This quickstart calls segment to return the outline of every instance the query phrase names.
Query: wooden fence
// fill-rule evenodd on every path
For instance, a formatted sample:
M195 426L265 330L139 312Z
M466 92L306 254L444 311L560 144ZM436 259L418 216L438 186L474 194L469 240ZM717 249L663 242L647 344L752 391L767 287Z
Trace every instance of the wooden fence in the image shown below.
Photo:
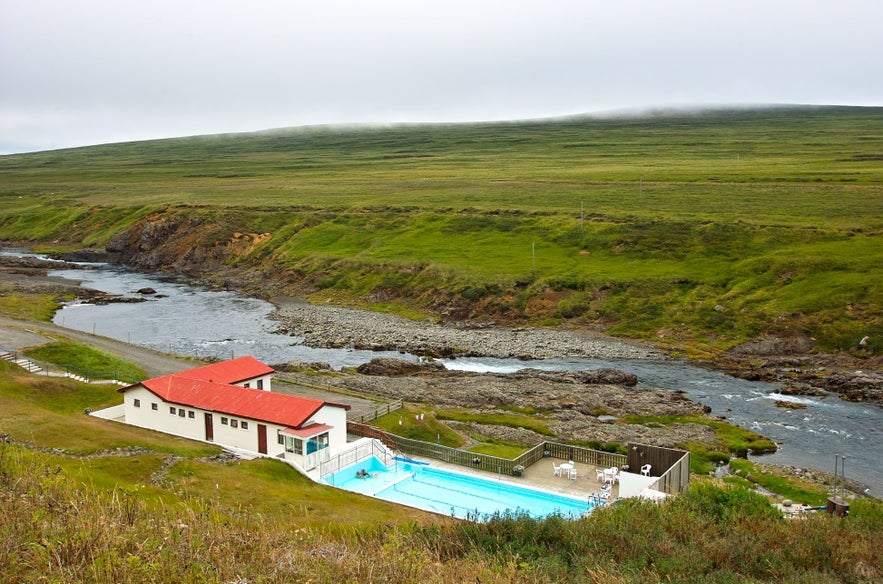
M683 491L689 483L690 461L689 452L683 450L633 443L628 443L628 466L632 472L639 472L641 467L647 464L651 464L650 475L660 477L655 489L671 494L677 494Z

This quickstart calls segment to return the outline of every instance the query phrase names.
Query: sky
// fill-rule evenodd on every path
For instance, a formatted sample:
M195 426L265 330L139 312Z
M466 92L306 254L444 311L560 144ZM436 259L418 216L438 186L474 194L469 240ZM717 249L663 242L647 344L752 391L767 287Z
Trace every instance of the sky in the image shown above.
M503 0L0 0L0 154L179 136L240 132L319 124L377 124L511 120L674 107L770 104L883 105L883 3L879 0Z

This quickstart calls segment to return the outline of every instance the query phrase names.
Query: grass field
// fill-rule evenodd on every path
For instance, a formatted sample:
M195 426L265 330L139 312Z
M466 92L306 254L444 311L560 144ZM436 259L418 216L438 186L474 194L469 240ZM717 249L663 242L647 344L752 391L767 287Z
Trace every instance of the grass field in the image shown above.
M152 582L386 582L391 584L421 582L655 582L873 582L883 574L879 551L883 529L883 507L878 500L855 499L849 518L837 519L821 513L803 520L784 521L764 497L750 491L746 480L728 487L698 480L681 496L662 504L634 499L602 509L579 521L504 515L485 523L454 521L313 483L276 460L256 460L233 463L216 460L219 448L83 415L81 409L119 402L113 389L31 375L0 361L0 527L0 584L27 581Z
M614 334L660 342L689 351L719 350L764 333L810 336L822 349L879 355L880 342L858 349L860 338L883 339L883 108L780 108L689 113L672 112L639 118L574 118L526 122L362 128L313 128L123 144L0 157L0 239L30 242L45 249L104 245L113 235L150 221L152 233L168 237L155 245L169 257L166 267L191 272L218 270L217 257L223 258L223 269L266 274L318 290L317 297L412 315L436 315L442 306L469 306L465 312L490 320L599 326Z

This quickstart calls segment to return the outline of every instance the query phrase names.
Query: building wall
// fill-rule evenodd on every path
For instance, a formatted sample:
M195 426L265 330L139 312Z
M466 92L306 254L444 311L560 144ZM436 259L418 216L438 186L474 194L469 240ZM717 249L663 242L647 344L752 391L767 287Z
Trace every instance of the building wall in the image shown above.
M332 428L329 432L329 448L332 453L339 452L346 447L347 443L346 418L346 410L342 408L325 405L303 426L313 423L320 423L332 426Z
M133 425L205 442L205 411L198 408L180 406L166 402L145 388L139 386L126 391L124 395L126 422ZM279 433L285 426L214 412L208 412L212 415L213 443L258 453L258 423L267 426L267 456L278 456L284 453L284 445L279 443ZM337 407L323 406L306 425L310 423L322 423L333 427L329 432L329 450L336 453L347 446L346 424L346 410ZM136 399L140 401L140 406L134 406ZM171 414L171 408L175 408L175 414ZM247 425L243 429L243 421ZM155 411L152 404L156 404Z
M164 401L145 388L139 386L128 390L124 394L124 399L126 422L137 426L185 437L200 440L205 440L205 423L202 411L194 408L179 407ZM171 406L175 408L175 415L170 414ZM139 408L134 405L136 400L140 401ZM184 411L184 417L179 416L179 411ZM189 412L193 412L193 417L189 417ZM156 403L156 409L151 408Z
M235 384L239 386L248 387L254 389L260 389L264 391L272 391L271 383L272 379L272 374L268 374L266 375L257 377Z

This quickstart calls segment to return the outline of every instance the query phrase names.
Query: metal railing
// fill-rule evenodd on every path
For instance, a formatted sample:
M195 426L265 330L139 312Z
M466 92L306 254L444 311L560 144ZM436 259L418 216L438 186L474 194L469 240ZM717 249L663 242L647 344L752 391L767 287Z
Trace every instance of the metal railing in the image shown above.
M343 468L375 455L384 465L388 465L393 462L394 454L381 442L377 439L373 439L369 441L361 443L352 448L343 451L332 457L328 460L320 463L319 476L323 478L332 474Z

